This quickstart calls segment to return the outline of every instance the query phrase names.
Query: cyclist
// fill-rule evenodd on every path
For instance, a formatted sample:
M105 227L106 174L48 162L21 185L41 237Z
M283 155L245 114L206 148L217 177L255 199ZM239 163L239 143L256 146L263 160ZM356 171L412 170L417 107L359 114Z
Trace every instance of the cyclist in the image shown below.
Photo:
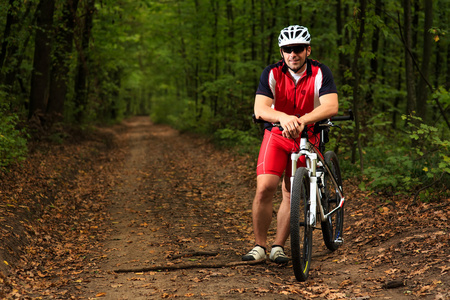
M282 59L275 64L267 66L261 74L260 81L255 97L254 110L256 118L267 121L258 159L257 170L257 186L252 208L253 227L255 238L255 246L252 250L242 257L243 261L266 259L267 235L272 219L272 203L274 195L284 172L284 178L282 182L282 201L277 216L277 230L275 239L270 252L270 259L277 263L286 263L289 259L284 252L284 245L289 235L290 213L290 179L291 174L290 153L295 149L304 126L336 115L338 111L338 98L336 86L330 69L325 65L317 61L307 58L311 55L310 34L307 28L299 25L292 25L281 30L278 40ZM282 131L277 127L271 126L278 121L284 130Z

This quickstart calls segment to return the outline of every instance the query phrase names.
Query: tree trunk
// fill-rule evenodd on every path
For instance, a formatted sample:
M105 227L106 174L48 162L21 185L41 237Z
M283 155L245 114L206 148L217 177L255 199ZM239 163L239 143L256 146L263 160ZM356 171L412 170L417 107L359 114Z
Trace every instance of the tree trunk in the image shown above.
M430 60L432 52L432 36L429 32L432 26L432 1L424 0L425 14L425 20L423 34L423 49L421 70L422 74L419 81L418 88L417 107L418 117L419 115L424 121L426 117L427 100L428 96L428 90L429 70Z
M17 23L17 12L21 4L20 1L16 7L15 2L14 0L9 0L9 6L7 14L6 23L3 35L3 39L0 50L0 73L1 73L6 56L6 54L8 46L9 37L11 36L11 27L15 24Z
M41 0L38 5L37 12L37 26L35 38L35 46L33 66L31 81L30 98L29 113L28 117L31 118L36 112L45 112L47 104L48 96L50 67L51 63L51 50L53 18L55 4L55 0Z
M256 17L255 0L251 0L251 18L252 22L251 27L251 55L250 59L252 60L256 59L256 45L255 41L256 31Z
M366 101L368 104L372 104L376 102L373 97L378 77L378 58L380 57L379 53L380 31L380 27L375 25L372 36L372 42L371 44L372 48L371 52L373 53L374 57L370 61L370 69L369 90L366 97ZM375 15L381 18L382 8L382 4L381 0L376 0L375 5Z
M360 82L359 63L358 63L364 37L365 25L365 20L366 0L360 0L360 11L358 19L355 21L359 22L359 32L357 37L355 49L352 66L352 73L354 78L353 87L353 109L355 120L355 137L356 145L354 145L352 155L352 159L353 163L356 162L356 150L358 150L359 157L360 163L360 167L361 173L364 169L363 158L360 137L360 117L359 113L360 93L359 86Z
M435 71L434 84L433 88L436 89L439 87L439 80L441 75L442 69L441 45L438 41L438 43L436 43L435 52L434 50L435 60L434 67Z
M25 107L25 111L28 111L28 101L24 101L29 98L29 91L24 85L22 77L18 74L21 74L21 68L22 62L26 57L25 52L32 37L32 33L28 31L23 40L15 39L7 44L6 51L6 55L3 66L3 72L1 76L0 82L4 83L4 90L6 94L5 103L10 102L10 111L19 110ZM21 17L16 20L17 24L26 24L32 10L33 2L28 1L24 12ZM32 18L32 24L35 23L37 16L37 11ZM18 82L18 86L16 87L16 82Z
M63 10L62 23L59 28L57 34L56 47L54 55L54 61L50 81L50 86L49 99L47 107L47 112L51 114L55 114L62 117L67 92L68 82L68 76L73 46L73 41L75 22L75 16L79 0L70 0L65 3Z
M211 0L211 6L213 13L214 17L213 30L212 38L214 46L215 52L213 53L219 53L219 47L217 38L218 34L219 2ZM211 95L211 104L214 116L216 116L218 112L218 105L219 95L217 92L213 94L215 95ZM219 59L217 54L210 60L213 60L214 68L213 80L216 81L219 75ZM253 39L251 43L252 45L252 52L254 46ZM253 55L252 58L253 60Z
M450 73L449 66L447 65L445 74L445 86L444 84L445 89L449 90L450 88ZM447 46L447 52L446 50L447 56L447 62L449 62L450 60L450 42Z
M378 72L378 61L377 56L379 49L380 34L380 30L379 26L375 26L373 35L372 36L372 53L376 56L370 61L371 71L371 81L375 83ZM382 1L380 0L376 0L375 7L375 15L380 17L381 19L382 7Z
M78 122L82 124L87 104L87 81L88 71L89 49L89 43L91 35L93 16L95 9L95 0L90 0L86 2L85 12L85 16L82 36L81 39L81 49L79 49L77 67L77 71L75 81L75 93L76 117Z
M342 0L337 0L336 5L336 27L338 36L337 43L337 49L345 44L345 40L347 36L348 31L344 27L346 17L347 7L342 8ZM348 83L345 77L345 73L349 65L350 65L349 56L341 51L339 51L338 76L340 85L344 85ZM342 15L342 14L344 14L344 21Z
M337 0L336 3L336 28L338 37L337 42L337 49L341 46L342 46L343 37L342 10L341 0ZM344 77L344 68L342 60L344 60L344 55L339 52L338 74L341 82Z
M10 110L13 110L13 104L15 96L13 90L17 69L17 64L19 60L16 56L18 51L18 43L16 39L11 43L9 42L14 33L12 33L11 28L16 24L20 22L17 15L20 8L21 3L13 0L9 0L9 5L5 28L3 34L3 39L0 51L0 85L3 84L2 89L5 93L4 103L9 103Z
M404 32L405 54L405 61L406 79L407 101L407 109L406 113L409 115L416 111L416 103L415 82L413 62L413 54L411 50L412 46L412 30L411 26L412 22L411 13L411 5L410 0L403 0L404 16Z
M419 23L420 1L421 0L410 0L411 10L411 29L412 45L411 50L413 57L413 58L416 62L418 58L418 54L416 50L416 46L418 45L419 35L419 27L420 29ZM431 1L433 0L428 0Z
M273 47L275 40L277 40L278 35L272 31L271 32L269 38L269 43L267 46L267 54L266 65L273 63L273 59L272 61L273 55ZM276 20L275 13L272 17L271 21L271 25L270 28L274 28L276 25ZM275 43L278 45L278 42ZM279 57L279 53L278 56L276 57Z
M195 43L195 53L198 54L193 56L197 56L193 61L193 84L192 90L196 105L196 121L198 121L202 118L205 101L205 96L199 94L200 77L199 72L200 74L200 66L202 57L199 56L200 50L199 43ZM195 15L199 15L200 9L201 9L199 1L195 0ZM197 25L194 30L197 37L199 33Z
M264 0L260 0L260 8L261 6L260 15L260 33L266 33L264 25L266 22L265 17L266 19L265 13L265 9L266 5ZM261 56L260 60L263 62L266 62L266 58L265 56L267 49L265 40L265 36L262 37L260 42L261 50L260 49Z

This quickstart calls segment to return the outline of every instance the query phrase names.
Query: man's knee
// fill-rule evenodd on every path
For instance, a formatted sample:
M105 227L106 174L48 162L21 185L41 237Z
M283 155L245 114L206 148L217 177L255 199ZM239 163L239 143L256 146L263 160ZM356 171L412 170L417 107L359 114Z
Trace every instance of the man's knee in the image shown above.
M279 182L279 177L275 175L259 175L257 181L257 195L259 195L263 197L273 196L273 195L277 189Z

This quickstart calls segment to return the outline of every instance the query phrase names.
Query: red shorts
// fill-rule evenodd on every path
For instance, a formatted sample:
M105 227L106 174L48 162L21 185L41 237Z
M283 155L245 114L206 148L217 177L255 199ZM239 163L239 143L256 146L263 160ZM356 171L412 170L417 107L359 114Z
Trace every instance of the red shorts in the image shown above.
M300 143L300 138L294 140L285 138L281 134L278 128L272 128L272 131L266 130L265 131L259 154L257 166L257 175L266 174L270 174L277 175L281 178L284 171L286 177L291 177L291 165L290 156L293 151L297 151ZM306 166L305 157L301 156L297 163L297 167ZM310 142L318 141L318 136L313 135L309 137Z

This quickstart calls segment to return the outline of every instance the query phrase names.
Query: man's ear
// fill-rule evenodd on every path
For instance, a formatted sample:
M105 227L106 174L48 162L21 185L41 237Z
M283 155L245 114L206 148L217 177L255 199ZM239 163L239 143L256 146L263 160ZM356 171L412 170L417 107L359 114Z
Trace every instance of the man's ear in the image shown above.
M308 46L307 49L307 57L310 56L311 52L311 46Z
M283 59L283 55L281 47L280 49L280 54Z

